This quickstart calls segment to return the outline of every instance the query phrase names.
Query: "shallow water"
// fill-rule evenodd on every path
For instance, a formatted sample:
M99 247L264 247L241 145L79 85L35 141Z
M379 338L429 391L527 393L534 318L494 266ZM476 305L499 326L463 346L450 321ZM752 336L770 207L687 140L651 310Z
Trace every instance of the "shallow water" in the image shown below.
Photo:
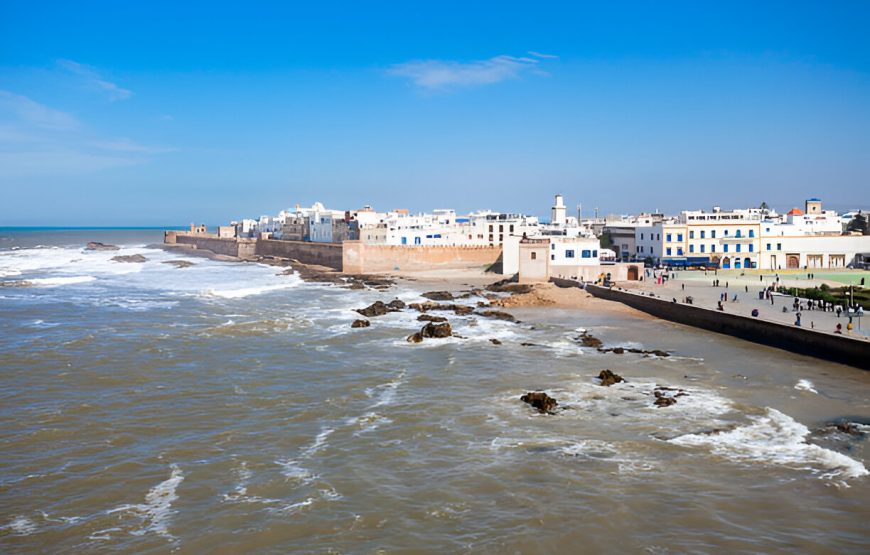
M196 265L182 270L161 262L182 257L143 246L161 240L154 231L0 232L0 281L30 282L27 287L0 287L0 549L4 552L308 552L661 553L681 552L858 553L867 550L867 442L811 433L823 423L843 415L864 422L870 414L868 373L677 325L618 313L531 309L515 310L522 324L449 315L456 332L465 337L408 345L403 338L421 325L409 310L372 319L371 328L350 329L356 309L378 299L418 300L420 292L405 284L383 294L304 283L271 267L190 259ZM676 355L666 358L605 354L577 346L577 328L587 329L610 346L662 348ZM522 392L539 388L548 391L563 407L556 416L538 415L517 399ZM652 390L659 384L687 391L671 408L652 407ZM629 381L604 389L593 379L601 368L611 368ZM120 252L83 252L88 239L124 245ZM150 260L142 265L111 262L112 256L141 253Z

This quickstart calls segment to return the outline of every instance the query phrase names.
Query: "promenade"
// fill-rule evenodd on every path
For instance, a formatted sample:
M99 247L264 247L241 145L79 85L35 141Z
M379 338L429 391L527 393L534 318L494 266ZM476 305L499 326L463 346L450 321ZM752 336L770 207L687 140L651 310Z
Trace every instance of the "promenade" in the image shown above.
M847 324L849 319L844 311L839 318L836 312L807 309L808 304L806 299L799 300L805 309L796 312L793 308L794 296L773 293L773 299L759 299L759 294L776 281L776 273L746 273L742 275L740 271L682 271L669 272L674 277L661 284L651 277L645 277L642 282L620 283L619 286L626 289L650 292L665 300L677 299L682 304L687 297L692 297L693 305L716 310L722 294L727 292L727 300L722 303L724 312L748 317L752 317L753 308L760 312L757 318L784 324L795 325L797 312L801 314L801 327L822 332L834 333L838 323L842 325L842 334L847 335ZM832 287L839 287L851 283L859 283L862 277L870 285L870 272L824 272L819 271L814 279L807 278L807 273L779 273L779 284L788 287L809 288L826 284ZM870 340L870 318L854 317L851 336ZM719 279L719 287L713 286L713 281Z

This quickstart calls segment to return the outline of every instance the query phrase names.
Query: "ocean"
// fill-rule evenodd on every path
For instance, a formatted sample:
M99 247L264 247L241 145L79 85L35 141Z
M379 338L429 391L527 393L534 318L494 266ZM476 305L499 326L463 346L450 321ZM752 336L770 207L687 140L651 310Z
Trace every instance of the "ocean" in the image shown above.
M409 344L404 338L421 327L412 309L371 318L371 328L351 329L357 309L379 300L421 301L426 284L402 281L387 291L355 290L307 282L267 265L213 261L148 247L163 240L159 230L0 230L0 550L4 553L815 553L867 553L870 488L867 440L825 426L839 419L854 423L853 431L870 433L870 373L622 311L529 308L512 310L521 323L447 314L458 337ZM607 345L667 350L671 357L601 353L575 340L584 329ZM540 414L518 398L531 390L544 390L560 402L555 415ZM685 392L672 407L653 406L657 386ZM603 388L594 377L605 367L625 377L626 382ZM117 244L120 251L84 251L87 241ZM144 263L115 262L114 255L144 255ZM191 261L189 268L164 262Z

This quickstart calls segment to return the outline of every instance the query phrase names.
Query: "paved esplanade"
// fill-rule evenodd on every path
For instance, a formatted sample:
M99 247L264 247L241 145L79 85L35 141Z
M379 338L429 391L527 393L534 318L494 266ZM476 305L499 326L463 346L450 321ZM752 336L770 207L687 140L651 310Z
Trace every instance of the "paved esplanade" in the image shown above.
M725 312L751 317L752 309L759 309L759 318L794 325L797 313L793 310L794 296L773 293L773 304L770 299L759 299L759 292L776 283L776 273L743 272L739 270L719 271L678 270L667 274L676 276L659 285L653 277L646 277L638 285L641 289L652 292L666 300L675 298L682 303L686 297L693 297L693 305L716 309L722 294L727 292L727 301L722 303ZM806 272L800 274L792 272L779 273L779 284L786 287L811 288L825 283L832 287L841 287L846 284L858 284L862 278L870 285L870 271L826 272L815 273L815 279L808 279ZM801 299L801 326L821 331L833 333L838 323L842 324L842 333L846 334L849 319L844 311L838 319L836 311L807 310L807 299ZM851 336L870 339L870 312L863 318L854 317ZM719 279L719 287L714 287L712 282ZM655 275L660 275L661 271L657 270Z

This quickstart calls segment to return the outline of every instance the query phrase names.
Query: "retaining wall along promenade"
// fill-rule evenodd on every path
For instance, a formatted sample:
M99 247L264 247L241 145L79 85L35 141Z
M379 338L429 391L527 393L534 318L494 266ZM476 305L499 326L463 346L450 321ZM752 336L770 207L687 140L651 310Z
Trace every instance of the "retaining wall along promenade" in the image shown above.
M251 259L255 256L256 241L252 239L218 238L216 234L191 233L187 232L167 231L164 235L164 243L183 245L198 250L206 250L216 254L244 259Z
M470 247L454 246L400 246L367 244L361 241L344 241L343 246L343 271L347 273L369 273L398 271L419 271L441 269L461 269L477 267L488 267L496 263L501 257L501 247L492 246Z
M588 284L585 289L596 297L619 302L666 320L697 327L797 353L846 364L865 369L870 369L870 341L759 319L661 299Z

